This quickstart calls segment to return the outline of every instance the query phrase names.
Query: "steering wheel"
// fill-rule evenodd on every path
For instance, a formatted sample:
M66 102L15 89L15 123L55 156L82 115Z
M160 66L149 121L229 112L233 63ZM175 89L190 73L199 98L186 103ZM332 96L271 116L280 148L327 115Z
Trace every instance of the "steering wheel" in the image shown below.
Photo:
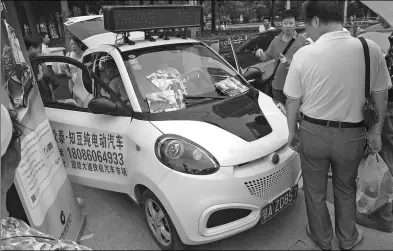
M207 84L209 79L210 81L210 78L202 69L198 68L194 68L182 74L181 77L182 79L187 78L190 74L195 73L197 73L197 78L192 80L196 81L194 80L198 79L201 79L201 77L207 81ZM199 87L201 88L203 87L201 83L203 82L199 81Z

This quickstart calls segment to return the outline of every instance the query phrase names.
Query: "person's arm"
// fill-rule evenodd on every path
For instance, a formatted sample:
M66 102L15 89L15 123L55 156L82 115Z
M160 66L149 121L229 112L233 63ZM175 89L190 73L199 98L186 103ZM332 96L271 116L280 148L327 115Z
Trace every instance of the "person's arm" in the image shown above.
M380 60L379 61L378 70L374 82L371 86L371 100L376 107L378 111L379 119L378 123L371 127L368 131L367 135L368 145L372 148L371 150L375 152L379 152L382 148L381 134L384 121L386 114L387 103L388 97L388 91L392 86L391 80L389 74L386 63L381 50L376 50L378 51Z
M276 55L275 43L275 39L277 38L274 38L270 44L266 52L264 52L261 50L263 49L257 50L257 54L259 50L259 54L260 53L259 57L262 62L270 61L270 60L274 59L274 55Z
M47 83L54 86L52 87L56 87L56 88L60 86L60 82L57 75L54 72L52 68L52 67L47 66L44 62L42 65L43 71L43 75L49 82Z
M64 72L67 77L72 78L72 74L70 70L69 64L65 64ZM68 57L70 57L70 52L65 55Z
M288 97L286 102L287 120L289 133L297 133L298 129L298 125L297 124L298 120L298 116L301 104L301 98L294 98Z
M379 122L369 129L369 134L374 134L381 135L382 129L384 123L384 119L386 115L386 111L388 99L388 90L381 92L374 92L371 94L371 98L378 111L379 117Z
M284 87L284 93L287 97L286 106L287 117L288 131L289 131L288 142L289 147L295 151L298 151L298 142L299 138L298 131L298 116L302 101L303 94L301 82L301 76L300 59L295 56L292 61L286 80Z

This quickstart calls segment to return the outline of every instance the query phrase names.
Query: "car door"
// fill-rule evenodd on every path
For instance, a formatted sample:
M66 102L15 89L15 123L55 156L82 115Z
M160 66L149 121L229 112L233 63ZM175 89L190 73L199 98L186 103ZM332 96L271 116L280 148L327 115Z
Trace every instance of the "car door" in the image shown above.
M250 41L247 45L239 48L238 59L240 63L239 63L244 73L249 67L256 67L260 69L262 73L262 80L266 80L273 73L275 60L271 60L266 62L262 62L256 55L255 57L255 52L260 48L266 51L273 40L276 34L272 32L267 32L259 34L255 37L254 41Z
M83 185L117 192L130 193L129 181L132 173L133 161L136 151L135 143L131 139L130 135L134 129L134 123L132 123L132 109L116 96L114 92L105 87L113 99L117 99L125 112L117 115L94 114L89 111L90 100L98 94L96 86L104 86L98 77L90 70L95 63L95 55L91 55L85 64L73 59L59 56L38 57L32 61L34 72L39 80L42 63L47 62L66 64L76 72L76 77L66 81L60 76L53 76L54 81L58 81L61 77L60 86L53 92L69 92L67 99L57 99L55 94L53 100L45 100L44 104L58 147L61 156L68 174L72 182ZM46 85L42 78L38 84Z
M239 64L242 69L246 69L250 66L260 63L260 59L254 54L259 47L260 42L262 41L264 36L258 34L248 40L240 46L238 48L236 51Z

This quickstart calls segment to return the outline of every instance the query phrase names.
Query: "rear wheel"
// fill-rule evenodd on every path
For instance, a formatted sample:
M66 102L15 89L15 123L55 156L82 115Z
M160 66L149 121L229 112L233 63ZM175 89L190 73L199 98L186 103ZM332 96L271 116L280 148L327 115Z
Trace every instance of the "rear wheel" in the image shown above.
M150 231L155 241L159 246L163 250L184 250L185 246L180 239L174 226L170 218L162 204L154 194L151 191L147 190L142 194L142 208L144 217Z

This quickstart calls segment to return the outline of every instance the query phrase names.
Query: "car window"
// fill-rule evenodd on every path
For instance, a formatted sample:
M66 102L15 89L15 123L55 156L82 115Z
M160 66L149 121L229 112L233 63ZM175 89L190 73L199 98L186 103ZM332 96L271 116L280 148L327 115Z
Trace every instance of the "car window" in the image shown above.
M246 54L251 53L255 53L257 49L261 48L265 51L267 50L271 42L274 38L276 34L274 33L269 33L265 34L259 34L254 37L251 38L239 46L239 52L242 53Z
M64 74L62 72L54 71L53 68L61 68L64 63L53 60L51 65L46 65L44 62L36 66L38 67L33 67L33 71L36 77L38 86L43 102L45 106L55 106L59 108L70 109L76 108L87 109L86 100L90 94L86 89L86 87L91 86L91 79L87 71L82 69L71 61L67 64L75 69L75 70L71 77Z
M185 98L185 107L180 103L181 109L187 109L188 105L191 106L195 105L195 100L186 99L190 96L208 96L219 97L237 95L248 90L248 83L241 78L236 71L233 70L226 61L216 55L211 49L204 45L199 43L188 43L190 44L170 45L147 48L125 52L122 55L127 70L142 109L147 112L157 112L150 109L161 100L155 100L155 97L161 98L161 95L176 95L176 98L181 97ZM232 93L227 92L225 88L234 88Z
M116 63L110 54L106 53L100 53L96 60L96 64L95 71L100 80L108 85L116 95L124 101L129 105L130 105L129 99L126 90ZM113 101L116 102L117 99L103 89L98 86L99 90L96 92L96 96L105 96L109 98Z
M262 49L266 52L270 45L270 44L273 40L275 36L275 34L268 34L266 35L260 36L260 38L258 42L257 49L261 48Z
M259 35L255 35L257 36L252 37L239 46L239 52L242 53L252 53L256 47L259 40Z
M127 94L122 80L117 66L114 60L111 55L105 52L97 52L85 56L83 62L90 72L94 72L94 73L102 82L106 83L109 87L114 93L110 94L102 86L100 81L96 81L92 87L92 92L95 97L100 97L104 96L110 98L113 102L117 102L119 98L126 102L130 107L129 99Z

